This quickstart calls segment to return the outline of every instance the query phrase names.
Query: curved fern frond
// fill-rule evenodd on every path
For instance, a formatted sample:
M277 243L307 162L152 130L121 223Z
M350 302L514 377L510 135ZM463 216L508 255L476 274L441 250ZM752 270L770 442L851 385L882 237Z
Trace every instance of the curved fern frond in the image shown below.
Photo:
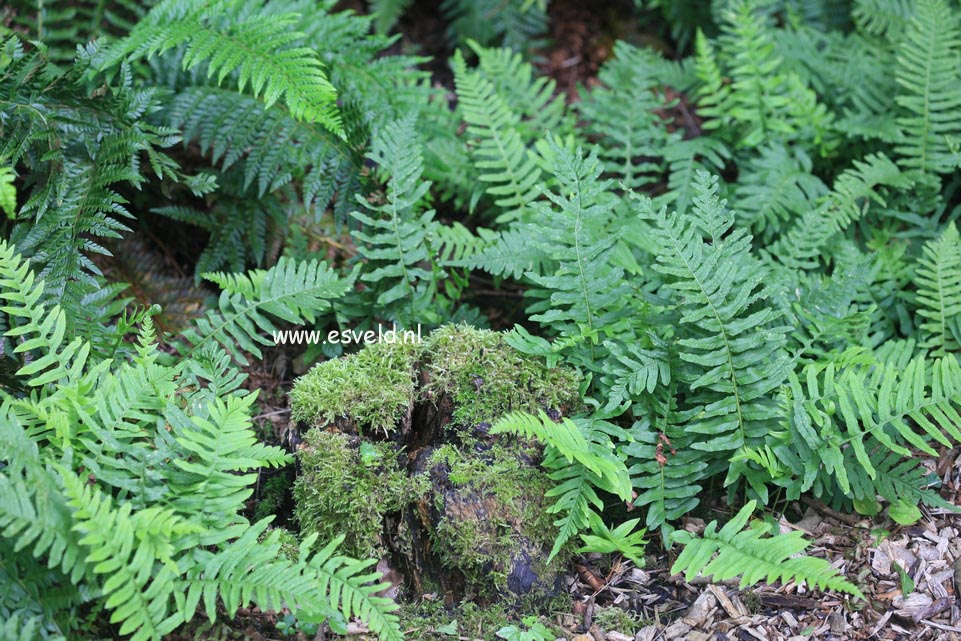
M952 144L956 145L961 137L961 88L957 82L961 69L961 28L957 11L944 0L918 0L916 13L901 42L896 73L897 81L903 91L896 97L897 103L907 112L897 121L903 135L903 141L895 149L904 156L900 163L906 168L943 173L953 170L956 166Z
M499 419L490 429L491 434L507 432L538 440L548 446L543 466L549 470L549 477L559 484L546 493L547 497L559 497L547 511L562 514L554 524L560 529L549 557L554 557L569 539L589 526L592 510L604 507L594 488L615 494L623 500L630 500L632 489L626 466L614 451L613 445L603 429L596 427L593 420L577 420L564 419L557 424L542 412L537 416L521 412L512 412Z
M854 161L853 166L840 174L835 180L832 192L825 196L819 205L804 212L792 227L765 251L787 267L796 270L814 270L820 266L824 248L830 239L863 216L872 203L883 206L885 201L877 189L882 186L905 187L911 182L892 161L882 154L873 154L866 157L864 161Z
M462 54L458 50L452 61L458 104L467 125L467 135L476 141L476 147L472 152L474 164L480 171L479 179L488 184L486 191L502 211L495 220L500 223L527 218L529 211L528 205L539 196L537 185L541 177L541 172L530 150L526 148L519 131L520 118L497 92L493 84L477 71L468 69Z
M195 321L195 326L184 332L181 340L184 356L196 353L212 342L220 343L238 362L247 363L241 349L259 358L261 354L258 345L273 345L272 339L266 337L277 330L267 315L292 323L313 322L319 313L331 308L332 301L344 295L352 287L353 275L343 280L324 262L315 260L302 262L283 257L270 270L254 270L246 274L209 274L205 276L224 290L219 299L218 308Z
M915 281L917 288L918 315L926 320L920 324L922 335L921 347L933 350L934 354L944 356L959 349L959 344L949 328L961 311L961 237L954 222L950 222L938 239L930 241L923 246L923 256L919 258Z
M187 45L182 59L183 69L191 69L206 62L208 78L216 75L218 84L234 73L241 93L249 86L253 96L262 99L268 107L283 98L292 116L296 119L319 123L341 137L346 137L336 102L336 91L327 78L322 63L312 49L299 44L304 35L291 29L299 22L297 14L267 15L249 11L236 20L223 20L239 4L234 0L166 0L153 8L126 37L102 53L97 61L101 69L113 67L122 61L140 57L150 58L182 45Z
M715 582L741 576L740 588L764 581L771 583L778 580L803 581L814 587L839 591L865 599L858 587L845 579L824 559L798 555L811 544L798 531L766 537L768 527L752 527L743 530L756 506L756 501L750 501L718 532L716 521L710 522L700 538L684 530L676 531L672 536L673 540L685 546L671 569L672 573L684 573L688 582L699 574L712 577Z

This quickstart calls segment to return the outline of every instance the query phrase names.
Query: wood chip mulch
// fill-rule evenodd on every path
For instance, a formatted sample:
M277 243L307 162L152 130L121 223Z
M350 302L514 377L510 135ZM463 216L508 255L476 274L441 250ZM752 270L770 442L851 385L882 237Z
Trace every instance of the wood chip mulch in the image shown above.
M680 576L669 576L670 560L665 557L643 570L624 563L603 577L587 558L570 581L575 600L574 616L561 616L572 641L745 641L864 640L961 641L961 514L922 508L923 519L911 527L901 527L888 521L839 515L811 501L799 522L781 521L782 531L799 530L813 543L806 552L827 559L864 592L867 602L839 594L819 592L793 582L739 589L736 582L711 583L710 578L689 583ZM941 496L957 505L961 496L961 462L958 451L947 452L938 459L925 462L941 478ZM618 606L645 624L637 631L603 630L592 620L595 607ZM699 519L686 519L684 527L696 531L704 526Z

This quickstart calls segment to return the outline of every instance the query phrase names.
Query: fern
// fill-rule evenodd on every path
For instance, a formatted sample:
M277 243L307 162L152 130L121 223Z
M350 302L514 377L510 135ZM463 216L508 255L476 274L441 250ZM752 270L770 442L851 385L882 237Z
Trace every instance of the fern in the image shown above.
M345 136L341 119L335 105L336 91L330 83L316 54L308 48L296 45L303 35L289 28L299 20L295 14L268 16L254 14L246 20L224 25L217 18L235 5L233 0L167 0L154 7L133 29L128 36L102 53L97 61L99 68L108 69L125 60L141 57L149 58L186 44L182 65L187 70L206 62L208 76L217 76L218 84L235 72L238 88L242 93L249 85L252 95L262 99L268 108L283 97L292 116L299 120L319 123L340 136Z
M450 24L450 35L459 43L468 43L473 40L485 45L492 45L501 42L508 48L520 52L525 52L539 45L538 36L546 30L546 10L547 0L442 0L441 9Z
M459 107L467 124L467 134L477 141L472 156L474 165L480 170L479 179L488 185L486 191L502 211L495 220L499 223L525 219L528 215L528 204L536 199L538 193L536 189L541 173L531 151L525 147L519 132L520 119L496 92L493 84L481 76L477 71L469 70L462 55L458 51L452 60Z
M17 196L16 189L13 183L15 176L10 167L0 165L0 209L6 214L8 218L13 218L16 216L17 202Z
M952 159L951 145L961 134L961 122L957 115L961 102L961 93L956 82L961 66L961 28L957 12L943 0L918 0L916 13L899 47L896 79L902 90L896 100L905 112L897 121L904 141L895 148L904 156L901 161L902 166L924 172L944 173L953 169L956 164Z
M851 363L812 364L805 368L804 378L792 382L793 408L790 415L791 436L803 454L809 450L819 453L819 458L806 458L805 487L813 485L821 464L845 495L868 501L879 493L892 502L916 500L923 496L937 505L937 500L931 493L921 493L923 483L907 491L903 483L892 482L890 474L895 465L890 453L909 458L912 447L935 456L931 441L949 446L959 440L958 390L961 385L961 367L954 358L939 359L929 362L920 357L913 358L901 370L893 363L877 363L872 357L862 358ZM921 476L902 470L904 481L920 482ZM859 489L855 495L850 476L858 478ZM865 492L865 484L876 484L873 492Z
M420 180L423 170L422 158L415 137L415 117L409 114L404 120L387 124L374 141L374 145L369 157L380 166L389 181L385 204L377 206L361 200L371 214L353 212L354 218L363 225L364 231L353 231L353 236L361 248L360 253L367 261L368 269L361 279L371 284L377 294L375 302L385 317L398 321L403 327L411 327L419 322L438 324L441 318L436 309L443 308L442 295L437 289L438 282L446 276L431 245L431 240L440 226L433 220L433 210L421 211L431 183Z
M803 581L817 588L840 591L865 599L858 587L841 577L826 560L799 555L809 544L798 531L766 537L768 526L744 528L757 504L752 500L718 531L716 520L708 524L700 538L682 530L674 533L673 540L685 546L670 570L674 573L684 573L688 582L699 574L711 575L714 581L722 581L741 575L740 587L744 588L764 580L769 583L779 580Z
M630 480L625 466L612 451L613 446L603 427L592 421L573 422L567 418L557 425L542 413L539 417L516 412L505 415L489 429L492 434L508 432L539 440L548 446L543 465L549 472L549 477L559 484L547 492L546 497L559 497L547 511L562 514L555 523L559 530L549 557L553 558L569 539L590 526L593 510L604 506L596 491L598 489L614 494L623 500L629 500L631 495Z
M961 238L953 221L945 229L938 239L927 243L923 249L923 257L919 259L916 278L918 310L917 314L927 320L920 324L923 339L921 346L931 350L937 355L943 356L958 349L959 345L950 328L954 320L961 311Z
M29 378L35 392L28 397L0 393L3 468L0 475L0 568L8 567L10 556L29 550L55 573L53 583L66 589L66 597L43 608L18 606L24 616L41 616L44 629L57 632L56 619L88 598L98 599L122 634L137 640L159 639L193 617L200 598L213 621L219 599L232 617L240 606L252 601L264 608L291 608L306 617L330 611L331 604L368 620L371 630L387 639L401 639L393 603L376 595L378 574L366 572L370 564L335 556L336 542L309 558L305 550L296 563L278 559L277 534L261 545L258 540L268 521L251 526L241 515L259 469L290 460L282 450L257 443L249 416L256 394L234 392L238 383L222 374L234 364L208 338L230 343L238 331L253 331L263 310L295 323L322 305L315 288L290 287L291 280L323 280L315 266L280 263L274 271L216 279L236 297L261 295L255 304L243 311L237 309L227 325L205 325L192 333L195 347L206 346L197 362L188 357L175 366L164 365L147 316L131 361L118 364L91 356L89 343L76 339L64 347L65 321L63 311L44 308L39 301L44 289L10 245L0 241L0 295L13 326L6 335L22 336L21 351L47 353L21 367L17 375Z
M738 0L723 12L724 22L720 54L702 37L698 41L697 74L704 84L698 93L706 114L719 119L704 126L719 129L725 139L741 147L757 147L763 140L789 138L825 153L837 145L832 129L833 116L817 99L816 95L796 73L784 70L783 59L777 55L773 37L765 20L758 10L758 3L751 0ZM721 72L726 67L732 79L731 87L723 88Z
M805 211L793 226L788 229L781 238L774 242L767 251L787 267L796 270L812 270L818 267L826 244L837 234L847 228L851 222L860 219L873 202L883 206L885 201L877 191L878 187L887 186L905 187L911 182L902 175L897 166L884 155L870 155L863 161L855 161L853 167L842 172L835 181L833 191L825 196L818 207Z
M217 310L210 311L196 321L196 327L185 331L180 341L184 357L196 353L212 342L217 342L242 364L246 362L241 349L259 357L261 353L258 345L273 345L272 340L265 335L276 332L276 327L267 315L288 322L296 322L301 319L313 321L320 312L330 309L332 300L340 297L351 288L353 277L342 279L325 263L318 261L299 263L290 259L283 258L270 270L255 270L246 275L210 274L206 277L222 288Z
M693 214L657 217L655 235L659 249L655 269L668 278L666 285L675 297L679 318L678 334L679 358L688 365L679 372L681 380L690 388L689 409L684 409L691 421L686 429L704 438L692 445L695 449L712 452L732 450L757 442L776 420L777 412L768 395L786 379L788 362L784 348L787 327L777 324L783 312L774 305L774 289L764 284L765 270L749 255L750 237L741 229L732 229L733 215L717 197L717 180L702 171L697 178L699 195L694 204ZM764 362L764 372L756 368L759 362Z
M664 99L658 93L653 70L656 59L653 53L619 42L615 50L613 60L604 65L598 78L605 86L592 90L587 99L578 104L579 112L588 123L587 134L597 140L600 157L604 160L606 171L622 181L628 189L636 189L659 179L663 171L663 154L681 139L680 131L670 132L657 111L664 106Z

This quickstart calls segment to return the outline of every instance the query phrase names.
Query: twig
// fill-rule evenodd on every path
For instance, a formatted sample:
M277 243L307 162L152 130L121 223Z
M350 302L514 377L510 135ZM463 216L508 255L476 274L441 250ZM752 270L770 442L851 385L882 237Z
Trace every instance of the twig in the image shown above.
M859 519L853 515L846 514L833 509L822 502L816 499L811 498L807 496L801 496L801 501L806 504L852 527L858 527Z

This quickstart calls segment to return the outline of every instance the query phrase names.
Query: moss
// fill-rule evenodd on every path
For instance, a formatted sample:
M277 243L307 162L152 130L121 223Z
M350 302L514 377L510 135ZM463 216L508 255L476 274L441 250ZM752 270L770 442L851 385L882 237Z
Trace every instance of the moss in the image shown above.
M301 525L302 536L317 531L321 545L339 534L346 535L341 551L358 558L380 557L385 552L381 538L385 514L401 511L409 502L426 491L421 478L410 477L396 465L388 444L363 441L349 435L312 429L305 436L306 447L300 451L301 473L294 486L297 518Z
M400 612L401 626L407 633L407 638L423 641L450 641L457 638L481 639L485 641L503 641L496 635L496 631L509 624L510 615L504 607L498 604L490 604L483 607L471 602L465 602L454 608L445 607L442 601L425 599L402 606Z
M521 598L539 600L554 593L565 557L562 553L549 565L545 561L556 534L544 495L554 485L536 464L542 454L536 444L506 435L488 436L485 425L514 410L567 413L578 404L578 379L573 369L546 368L540 359L524 355L508 345L501 334L462 325L439 328L421 345L398 343L373 344L348 357L322 363L298 381L291 395L293 417L314 426L307 434L300 460L302 471L295 485L296 513L305 535L317 530L321 542L345 533L345 552L359 557L382 556L389 541L392 552L406 559L414 572L413 584L434 580L457 592L488 596L509 595L516 605ZM409 448L408 473L398 462L399 446ZM403 519L384 518L405 510Z
M268 536L275 532L279 532L278 536L280 544L280 556L290 561L296 561L299 555L299 542L297 538L293 533L286 529L269 527L261 536L261 541L265 540Z
M476 329L466 325L447 325L433 332L426 344L423 367L428 376L420 391L421 400L437 403L441 395L448 395L454 406L452 421L454 427L468 428L484 422L492 422L510 410L553 410L565 413L578 403L578 380L574 371L562 368L548 369L539 358L521 353L507 344L502 333Z
M594 614L594 621L600 628L606 632L617 632L632 637L648 622L640 613L627 611L616 606L608 606L595 609Z
M456 446L448 444L434 451L428 465L431 474L434 506L441 516L433 537L435 549L444 566L463 573L469 584L483 596L524 595L539 600L554 593L557 579L564 570L564 554L558 555L549 565L545 559L556 535L544 496L553 485L543 471L531 464L529 446L501 442L488 445L479 440Z
M367 346L355 354L323 362L297 380L290 394L292 418L312 426L324 427L332 424L345 431L363 433L366 429L389 434L410 411L413 403L416 378L415 368L421 347L415 344L393 343L375 343Z

